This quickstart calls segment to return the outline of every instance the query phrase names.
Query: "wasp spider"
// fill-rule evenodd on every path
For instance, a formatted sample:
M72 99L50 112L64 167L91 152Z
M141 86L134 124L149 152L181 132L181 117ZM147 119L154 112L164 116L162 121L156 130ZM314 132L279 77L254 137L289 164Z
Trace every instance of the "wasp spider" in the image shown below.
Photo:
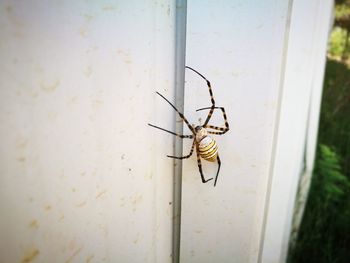
M196 148L197 160L200 174L203 184L213 179L214 178L205 179L202 168L201 159L202 158L207 161L213 162L217 161L218 165L218 169L215 177L214 186L216 186L217 181L221 165L221 161L219 157L218 151L218 147L216 141L208 134L220 135L224 134L229 130L229 126L225 110L223 107L216 107L210 82L201 74L197 71L190 67L186 66L187 69L191 70L196 73L205 80L207 85L209 89L209 93L211 98L211 107L202 108L195 111L209 110L208 114L203 125L196 126L190 124L183 114L167 99L163 95L158 92L155 92L170 104L173 109L178 113L180 117L185 123L188 127L192 133L191 135L181 135L154 125L148 124L152 127L159 129L179 137L184 138L193 139L192 147L189 154L185 156L177 157L179 156L166 156L168 157L178 159L186 159L190 157L193 153L195 146ZM208 124L210 120L215 109L221 110L225 122L224 127L219 127Z

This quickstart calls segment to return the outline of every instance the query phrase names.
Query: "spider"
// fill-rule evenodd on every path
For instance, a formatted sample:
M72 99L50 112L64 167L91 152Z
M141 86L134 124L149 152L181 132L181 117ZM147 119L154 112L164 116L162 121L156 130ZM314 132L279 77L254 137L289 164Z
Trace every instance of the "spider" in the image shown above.
M194 147L196 147L197 160L199 171L202 181L202 183L206 183L212 180L214 178L205 179L202 168L201 159L202 158L207 161L212 162L217 161L218 165L218 169L215 177L214 186L215 188L217 181L221 165L221 161L218 152L218 147L216 141L208 134L220 135L225 134L229 129L229 125L227 119L226 113L224 108L215 106L215 102L210 82L200 73L194 69L190 67L186 66L186 68L194 72L204 79L209 89L209 93L211 98L211 107L207 107L195 110L197 111L206 110L210 109L203 125L194 126L196 125L190 125L190 124L184 115L167 99L163 95L156 91L157 94L170 104L173 109L178 113L180 117L185 123L188 127L192 133L191 135L182 135L151 124L147 124L150 126L164 131L174 135L182 139L184 138L193 139L192 146L189 154L185 156L173 156L167 155L167 157L177 159L186 159L193 155ZM224 123L224 127L220 127L214 126L208 124L210 120L215 109L220 109L222 112L225 124Z

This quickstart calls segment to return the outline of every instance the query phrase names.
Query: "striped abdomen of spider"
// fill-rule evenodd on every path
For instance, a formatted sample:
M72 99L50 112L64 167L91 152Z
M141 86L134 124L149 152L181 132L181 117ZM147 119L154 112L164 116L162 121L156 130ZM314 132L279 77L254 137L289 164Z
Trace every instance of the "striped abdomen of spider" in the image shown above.
M196 127L195 128L196 134L195 138L196 142L198 145L199 153L200 157L201 157L206 160L211 162L215 162L217 160L218 154L218 147L216 142L213 138L208 135L208 131L204 128L202 126L198 126Z
M191 135L186 135L178 134L160 127L148 123L148 125L174 135L182 139L186 138L189 139L193 139L191 150L189 154L184 156L168 156L169 158L180 159L186 159L190 157L193 153L195 147L196 147L197 161L199 170L203 184L213 179L214 178L205 179L202 168L201 159L202 158L207 161L212 162L218 162L218 169L215 177L214 186L216 186L217 181L221 165L221 161L218 152L218 147L216 141L208 134L219 135L225 134L229 130L229 126L226 115L224 107L216 107L210 82L201 74L197 71L191 68L186 66L187 69L189 69L197 74L206 81L211 99L211 107L201 108L196 111L206 110L210 110L208 114L203 125L201 126L192 126L181 112L167 99L163 95L156 91L157 94L170 104L171 107L178 113L180 117L185 123L192 133ZM224 127L213 126L208 124L215 109L220 109L223 115L224 121Z

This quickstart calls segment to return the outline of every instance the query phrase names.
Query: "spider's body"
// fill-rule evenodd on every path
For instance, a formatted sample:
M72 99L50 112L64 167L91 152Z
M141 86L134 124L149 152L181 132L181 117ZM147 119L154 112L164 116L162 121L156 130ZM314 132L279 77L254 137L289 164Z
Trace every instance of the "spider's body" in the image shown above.
M218 147L216 142L213 138L208 135L208 131L204 128L200 126L195 127L196 135L195 139L197 144L198 144L199 152L200 157L201 157L206 160L212 162L216 161L218 154Z
M209 134L221 135L225 133L229 130L229 126L224 107L215 107L215 100L214 100L210 82L201 74L197 71L187 66L185 67L189 69L196 73L205 80L208 87L211 100L212 106L196 110L198 111L205 110L210 110L203 125L201 126L192 126L181 112L168 100L162 95L158 92L155 92L169 103L174 110L178 113L180 117L185 123L188 127L192 133L191 135L181 135L154 125L150 124L150 126L164 131L179 137L193 139L191 150L188 155L179 157L175 156L169 156L167 157L178 159L186 159L190 157L194 151L194 147L196 147L196 151L197 159L199 170L203 184L213 179L214 178L205 179L202 169L201 158L208 161L212 162L217 161L218 165L217 173L215 179L214 186L216 185L221 165L221 161L218 152L218 147L216 142ZM215 109L221 109L223 116L225 122L224 127L220 127L214 126L208 124L213 113Z

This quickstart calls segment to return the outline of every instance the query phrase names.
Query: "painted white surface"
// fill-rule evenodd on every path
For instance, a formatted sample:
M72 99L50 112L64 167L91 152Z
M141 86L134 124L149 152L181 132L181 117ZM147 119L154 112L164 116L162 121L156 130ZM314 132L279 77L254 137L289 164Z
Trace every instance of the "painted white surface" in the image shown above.
M299 229L307 199L309 189L313 170L315 157L319 122L321 100L322 96L322 90L326 58L324 55L326 51L330 32L331 32L333 21L333 1L327 1L318 6L318 22L316 29L316 33L319 40L314 42L316 52L314 53L315 61L313 66L312 79L312 91L310 101L309 116L305 147L305 166L302 174L299 180L298 193L296 201L293 219L292 240L294 242ZM329 27L328 31L324 30Z
M266 229L262 253L262 262L271 263L285 262L287 254L298 182L304 166L304 157L307 161L307 170L312 171L317 134L320 99L312 103L312 94L321 94L323 81L323 71L326 54L326 47L329 29L331 25L330 17L333 6L331 0L327 1L316 0L310 1L301 1L297 0L293 2L285 73L278 128L278 133L276 137L276 149L272 174L271 194L267 209ZM310 108L317 109L316 114L309 115ZM304 148L307 141L312 143L312 147ZM307 136L310 128L313 132L312 136ZM314 127L310 127L307 123L314 123Z
M230 132L221 137L217 137L223 164L217 187L213 188L210 182L205 185L201 184L195 159L184 163L184 172L181 257L183 262L284 262L286 258L293 214L297 186L304 160L305 142L308 141L307 154L308 168L313 163L326 47L333 1L281 1L276 5L276 1L250 1L231 3L224 1L215 2L207 1L189 1L188 9L187 64L196 68L211 81L217 104L226 108L231 128ZM185 104L186 115L195 122L200 117L194 113L195 109L210 105L208 93L204 82L187 72ZM215 176L216 165L206 165L205 171L208 177ZM217 115L212 121L216 124L224 123Z
M181 249L181 262L257 262L258 260L264 215L264 210L273 144L283 64L286 28L289 9L287 1L189 1L187 17L187 39L186 64L195 68L211 81L217 105L226 107L231 130L223 136L216 136L219 148L222 166L217 186L213 188L213 183L202 184L200 178L195 157L183 162L183 181ZM187 70L185 92L185 113L193 123L197 121L200 115L195 113L195 109L211 105L206 83ZM217 164L205 163L204 168L205 174L208 178L214 176L217 168ZM218 125L223 124L222 116L218 113L210 122Z
M172 110L155 96L154 90L161 91L172 100L174 96L174 19L175 7L173 1L96 1L0 1L0 138L1 142L0 159L0 262L169 262L171 251L172 187L172 161L163 156L172 150L173 137L147 127L147 122L156 123L168 128L173 128L175 120Z

